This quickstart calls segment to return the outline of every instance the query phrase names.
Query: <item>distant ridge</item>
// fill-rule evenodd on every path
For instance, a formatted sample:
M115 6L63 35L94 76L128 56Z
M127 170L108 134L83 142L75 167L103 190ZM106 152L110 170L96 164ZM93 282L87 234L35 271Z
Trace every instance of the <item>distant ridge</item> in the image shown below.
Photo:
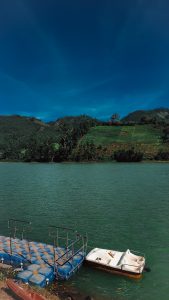
M144 159L154 159L157 157L165 160L169 160L169 108L160 108L147 111L141 110L131 113L116 124L109 121L103 122L86 115L64 117L52 122L46 123L33 117L26 117L17 115L7 116L0 116L0 160L7 161L24 161L29 162L33 161L40 162L80 161L112 160L116 151L129 151L135 149L135 151L141 151Z
M146 110L138 110L128 114L127 116L122 119L122 121L127 122L131 121L135 122L148 121L154 120L158 122L160 122L169 123L169 109L167 108L156 108L158 109Z

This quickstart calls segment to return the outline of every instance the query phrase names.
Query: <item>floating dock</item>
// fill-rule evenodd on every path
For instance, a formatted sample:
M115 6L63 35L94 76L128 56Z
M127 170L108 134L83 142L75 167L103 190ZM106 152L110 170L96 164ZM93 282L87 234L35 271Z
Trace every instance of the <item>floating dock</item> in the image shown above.
M20 268L20 270L17 274L17 279L21 280L22 282L35 285L40 287L44 287L55 280L67 280L80 268L86 256L87 238L82 236L78 232L68 228L49 226L49 236L54 239L52 244L43 243L31 241L23 238L19 239L10 235L10 237L0 236L0 262L2 263L11 265L15 268ZM12 232L17 232L18 222L23 224L25 227L25 222L16 220L9 220L9 228L12 228ZM60 235L60 231L64 232L64 237ZM61 239L63 244L63 245L58 244ZM24 226L22 233L26 231ZM74 239L71 238L73 234Z

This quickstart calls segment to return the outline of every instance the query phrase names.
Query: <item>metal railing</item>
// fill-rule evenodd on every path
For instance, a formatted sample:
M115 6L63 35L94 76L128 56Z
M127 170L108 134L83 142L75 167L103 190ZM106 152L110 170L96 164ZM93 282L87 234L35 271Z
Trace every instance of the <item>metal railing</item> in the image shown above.
M49 233L49 237L53 237L53 257L54 255L53 262L54 266L53 264L55 274L57 274L57 269L58 265L61 266L71 261L75 255L76 255L82 251L84 257L86 255L87 247L87 241L88 243L87 235L85 236L82 235L75 230L72 229L72 228L56 226L52 225L48 227ZM56 259L56 248L61 246L62 247L64 252L63 254L58 256L58 253ZM63 260L62 261L62 262L59 261Z
M10 241L10 254L12 257L13 251L12 247L13 241L16 245L17 242L15 241L16 237L21 237L21 240L23 240L26 233L31 231L31 222L29 221L14 219L9 219L8 222L8 229L10 229L10 235L9 233ZM27 260L31 260L30 248L29 244L29 240L28 239L24 240L27 242L29 259ZM25 259L28 259L21 254L19 255Z
M22 220L13 219L9 219L8 222L8 229L11 229L10 234L11 237L12 235L14 239L16 238L16 234L17 232L21 234L21 239L25 238L24 237L25 232L31 229L30 226L31 226L31 222Z
M48 235L51 240L52 238L52 243L49 244L53 247L53 263L50 262L50 264L44 260L47 264L52 266L54 270L55 274L57 274L57 270L58 266L62 266L67 263L72 261L74 256L81 253L83 259L85 257L87 250L87 246L88 240L87 235L82 235L77 231L71 228L51 225L48 228ZM12 256L17 254L24 259L31 263L31 254L30 239L28 239L27 235L31 230L31 222L29 221L14 219L8 219L9 239L9 244L10 246L8 251L11 256L11 263L12 261ZM25 245L26 245L25 249L26 254L24 254L19 250L19 247L21 240L24 240ZM72 271L78 267L78 262L76 266L72 266ZM42 257L41 258L43 261Z

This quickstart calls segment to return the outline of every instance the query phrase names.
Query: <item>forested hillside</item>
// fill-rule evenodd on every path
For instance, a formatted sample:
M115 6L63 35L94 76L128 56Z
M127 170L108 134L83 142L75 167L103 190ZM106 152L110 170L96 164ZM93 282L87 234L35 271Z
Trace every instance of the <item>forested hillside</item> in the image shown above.
M95 161L114 160L135 161L145 159L169 160L169 140L168 109L158 109L146 112L144 111L131 113L124 119L116 121L114 117L106 122L100 121L85 115L73 117L65 117L49 123L45 123L35 118L16 116L0 116L0 159L3 161L22 161L29 162L33 161L42 162L81 161Z
M87 133L90 128L98 123L98 121L94 119L87 116L69 117L61 118L54 122L46 123L42 122L35 118L24 117L18 116L0 116L0 158L4 160L39 161L43 162L54 161L60 161L67 160L72 150L76 145L78 141L83 135Z
M145 123L155 123L168 124L169 126L169 109L165 108L156 108L158 109L148 110L140 110L129 113L129 114L121 120L124 122L128 122Z

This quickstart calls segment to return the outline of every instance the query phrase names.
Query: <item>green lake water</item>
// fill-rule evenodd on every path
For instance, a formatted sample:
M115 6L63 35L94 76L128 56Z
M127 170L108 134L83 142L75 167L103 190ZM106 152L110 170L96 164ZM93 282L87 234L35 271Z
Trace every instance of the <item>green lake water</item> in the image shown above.
M7 220L13 218L31 220L36 232L32 232L32 238L45 241L47 233L45 227L49 224L72 227L88 234L90 247L98 247L124 251L129 248L140 251L145 253L147 264L151 269L151 273L145 273L141 280L133 280L109 274L84 267L67 283L87 294L91 294L97 299L132 300L165 300L169 299L169 278L168 274L169 266L169 164L161 163L143 163L137 164L107 163L77 164L73 163L57 164L34 164L12 163L0 163L0 235L8 235Z

